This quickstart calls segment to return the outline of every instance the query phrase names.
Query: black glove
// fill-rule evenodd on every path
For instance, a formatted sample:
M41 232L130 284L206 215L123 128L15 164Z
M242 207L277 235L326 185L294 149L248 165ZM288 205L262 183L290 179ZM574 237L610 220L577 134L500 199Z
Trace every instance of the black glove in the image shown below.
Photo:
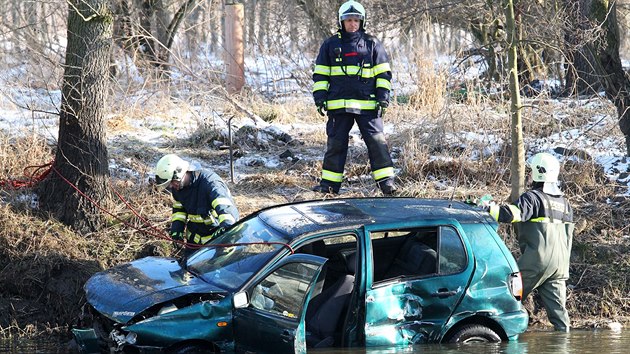
M170 233L171 238L174 240L183 240L184 236L184 232L182 231L174 231Z
M317 110L320 115L323 116L325 115L324 111L327 111L327 108L326 101L318 101L320 102L316 102Z
M386 110L389 105L389 102L387 101L380 101L379 100L378 105L380 109L380 113L379 116L382 117L385 115Z
M225 227L218 226L211 234L211 237L208 242L214 239L224 232L225 231Z

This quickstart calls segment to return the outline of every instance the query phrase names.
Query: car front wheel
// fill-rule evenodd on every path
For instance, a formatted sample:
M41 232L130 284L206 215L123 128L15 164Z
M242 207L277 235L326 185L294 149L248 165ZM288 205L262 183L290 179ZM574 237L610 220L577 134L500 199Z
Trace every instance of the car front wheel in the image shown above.
M460 343L464 344L471 343L482 343L501 342L501 339L498 334L491 329L485 326L481 325L465 325L456 332L449 338L448 343Z

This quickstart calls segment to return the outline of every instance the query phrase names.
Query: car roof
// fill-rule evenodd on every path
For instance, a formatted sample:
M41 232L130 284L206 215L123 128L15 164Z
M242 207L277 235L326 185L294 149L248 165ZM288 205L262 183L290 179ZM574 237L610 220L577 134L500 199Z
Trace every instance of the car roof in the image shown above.
M272 207L259 211L258 216L263 222L291 238L307 233L345 228L359 227L365 225L413 221L420 219L455 219L460 223L479 223L485 220L483 213L479 213L479 209L461 202L441 199L432 199L383 197L381 198L355 198L307 201L287 204Z

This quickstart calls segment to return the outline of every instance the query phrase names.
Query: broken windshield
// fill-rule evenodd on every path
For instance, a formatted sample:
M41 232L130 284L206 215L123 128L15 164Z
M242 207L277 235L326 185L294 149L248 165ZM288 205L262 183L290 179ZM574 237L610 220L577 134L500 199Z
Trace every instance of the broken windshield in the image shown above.
M257 217L247 220L232 227L223 234L210 242L209 245L219 245L215 247L205 248L195 253L187 262L187 269L193 273L198 275L207 282L225 289L236 290L275 255L278 251L284 247L281 243L289 242L275 230L270 228Z

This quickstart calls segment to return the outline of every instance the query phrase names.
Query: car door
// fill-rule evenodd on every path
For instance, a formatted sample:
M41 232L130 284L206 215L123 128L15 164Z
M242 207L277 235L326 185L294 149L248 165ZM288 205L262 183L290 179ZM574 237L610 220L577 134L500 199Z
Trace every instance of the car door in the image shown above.
M247 291L248 300L247 306L234 309L234 326L235 348L237 352L278 353L306 353L305 334L305 311L316 281L326 260L322 257L300 254L290 256L280 262L260 276Z
M465 238L460 237L461 229L451 226L424 226L426 227L397 230L404 237L418 233L431 234L429 243L433 250L434 268L427 274L401 274L397 273L380 275L377 268L373 272L374 276L368 279L365 301L366 305L365 338L367 346L394 345L404 345L431 342L438 339L442 328L449 318L465 292L473 271L473 262ZM405 241L400 247L400 252L411 250L416 247ZM379 249L371 249L375 259L378 256ZM423 257L413 253L412 260L417 260ZM391 268L396 261L397 255L389 266ZM375 243L372 239L370 246Z

